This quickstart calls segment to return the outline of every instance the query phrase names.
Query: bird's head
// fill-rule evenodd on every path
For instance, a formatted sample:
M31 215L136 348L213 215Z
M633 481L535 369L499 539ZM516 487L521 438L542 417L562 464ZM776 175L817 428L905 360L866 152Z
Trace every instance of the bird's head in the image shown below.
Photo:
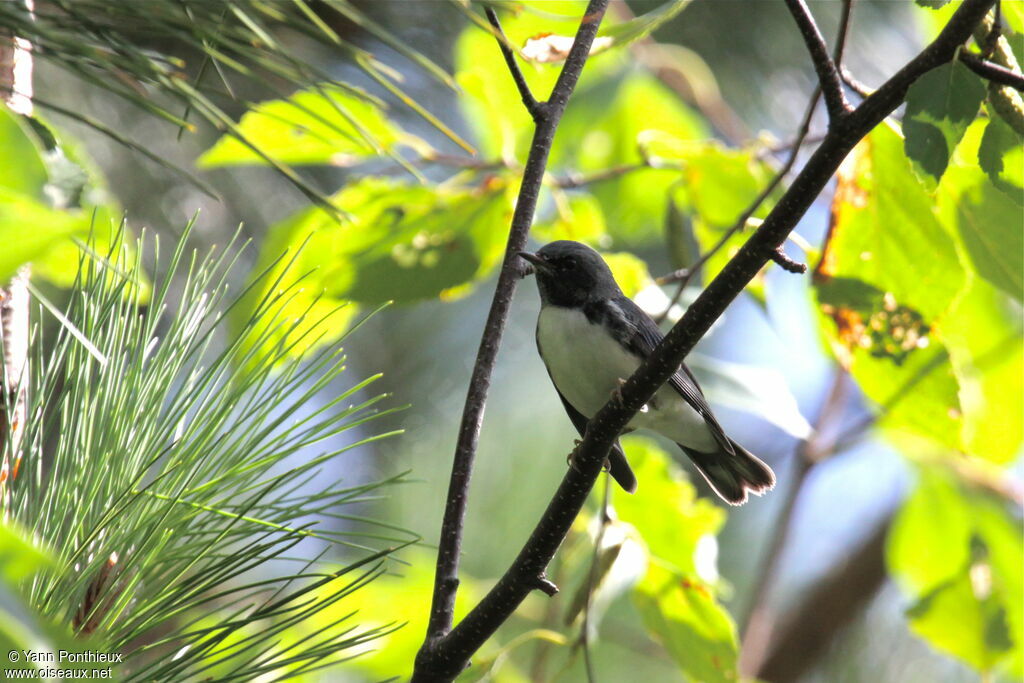
M616 297L621 293L610 269L598 252L579 242L562 240L549 243L535 253L519 252L520 256L533 265L542 301L546 304L568 307L581 306L589 302L601 301Z

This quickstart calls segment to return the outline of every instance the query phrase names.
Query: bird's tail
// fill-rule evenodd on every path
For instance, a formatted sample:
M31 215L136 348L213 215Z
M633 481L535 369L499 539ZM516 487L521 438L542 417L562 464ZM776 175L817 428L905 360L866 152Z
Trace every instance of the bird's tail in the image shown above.
M621 487L629 493L634 493L637 488L637 480L618 442L616 442L609 453L608 460L608 469L610 474Z
M730 440L736 454L730 454L723 449L709 453L699 452L681 445L680 446L717 494L730 505L740 505L746 502L748 492L760 495L775 486L775 475L767 465L735 442Z

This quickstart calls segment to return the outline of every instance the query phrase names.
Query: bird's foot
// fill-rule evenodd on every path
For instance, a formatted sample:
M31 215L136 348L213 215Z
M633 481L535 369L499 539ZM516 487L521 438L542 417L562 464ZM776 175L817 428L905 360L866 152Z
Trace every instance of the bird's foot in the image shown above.
M577 461L580 456L580 451L583 441L579 439L575 439L574 442L575 446L566 459L568 465L578 472L581 471ZM608 458L605 458L603 462L602 469L605 471L610 471L610 462Z
M583 441L579 439L574 439L574 448L568 455L566 459L567 464L579 473L580 470L576 460L579 458L579 452L582 445Z
M618 386L612 390L611 395L611 399L615 405L621 407L623 404L623 400L621 392L623 386L626 384L627 380L622 378L617 379Z

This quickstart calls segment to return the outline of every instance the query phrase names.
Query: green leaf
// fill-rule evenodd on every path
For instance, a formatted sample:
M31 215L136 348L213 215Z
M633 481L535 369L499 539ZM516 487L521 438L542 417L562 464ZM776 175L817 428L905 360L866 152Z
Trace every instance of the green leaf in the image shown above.
M45 198L44 189L48 180L47 170L42 156L43 150L39 139L30 132L29 125L5 106L0 108L0 177L0 188L11 194L17 194L42 202Z
M265 286L281 291L296 285L277 305L282 318L302 322L293 334L306 340L293 350L297 353L339 337L348 327L358 309L346 302L376 305L391 301L405 303L440 297L446 300L464 295L500 261L511 213L510 189L501 178L491 178L483 187L439 189L373 177L350 184L331 197L336 207L351 218L339 220L331 213L317 207L308 208L271 227L260 253L260 267L272 269ZM254 291L237 314L240 321L248 318L251 307L268 291ZM281 340L271 333L266 343L275 344Z
M65 242L73 235L85 235L89 229L89 219L80 212L62 211L50 208L41 202L8 188L0 187L0 243L6 245L0 256L0 282L6 282L21 266L45 255L55 247Z
M609 24L608 28L601 31L600 35L609 37L613 39L613 45L625 45L646 36L675 17L690 4L690 0L671 0L654 9L634 18L618 24Z
M460 101L484 157L525 160L533 125L509 74L494 36L476 25L469 25L455 44L456 79L464 94ZM530 37L546 34L575 35L584 5L572 2L543 2L539 3L516 3L525 6L525 11L502 15L503 30L513 46L522 47ZM572 112L582 106L575 101L580 93L624 64L628 56L622 51L600 53L589 58L568 111ZM519 65L535 96L540 100L547 99L561 70L561 63L544 63L519 58ZM553 162L559 153L556 148L553 152Z
M963 427L962 432L963 447L969 454L1002 464L1009 464L1018 457L1024 437L1024 335L1020 310L988 282L977 277L959 298L956 305L939 323L940 332L949 351L953 369L959 385Z
M698 578L706 584L712 584L719 580L715 563L717 552L715 536L725 521L725 512L707 499L697 497L695 488L670 456L654 442L646 438L630 436L621 441L628 460L643 488L643 495L615 496L614 507L619 518L631 524L640 532L651 556L678 573Z
M0 579L12 585L22 582L37 573L55 567L55 560L50 552L41 546L39 542L13 522L6 521L0 524Z
M1014 33L1020 34L1024 33L1024 3L1010 1L1000 4L1001 17Z
M946 311L966 281L956 249L932 210L933 200L916 181L896 132L884 125L878 127L860 143L842 165L832 206L831 224L824 253L815 274L818 281L831 277L853 277L893 296L899 304L915 309L927 320L932 320Z
M906 154L913 161L915 171L932 189L946 170L950 156L969 125L976 115L986 91L983 81L958 60L953 60L927 73L909 87L903 127L906 138L905 143Z
M623 292L627 297L633 298L646 287L653 285L654 281L649 272L646 262L629 252L618 252L614 253L603 253L602 256L610 268L616 281Z
M770 169L749 149L730 149L716 141L693 143L680 142L671 156L666 148L661 149L661 155L683 164L683 184L689 207L708 228L722 230L731 227L770 181L772 176ZM766 216L773 203L769 200L761 205L754 216Z
M634 593L634 600L647 630L665 649L680 668L687 680L705 683L732 682L738 680L737 663L738 645L734 625L725 610L715 602L708 588L699 582L652 563L644 579L638 584Z
M666 138L683 142L707 138L708 132L703 121L654 77L644 72L634 71L614 80L609 80L575 96L556 135L552 163L565 165L582 172L604 170L612 167L642 163L651 141ZM664 218L673 189L680 181L680 173L675 167L634 170L604 181L592 183L588 188L601 203L610 233L613 237L635 242L660 238Z
M369 158L394 153L399 144L410 143L422 146L423 142L411 136L388 119L379 105L363 96L328 85L301 91L286 99L272 100L258 104L243 116L239 124L239 132L269 157L286 164L314 164L349 166ZM205 168L243 164L267 164L266 159L233 135L225 135L199 158L198 165Z
M435 557L424 549L411 549L403 553L404 564L394 564L391 571L325 611L308 625L311 632L357 611L361 616L364 626L385 628L397 623L403 624L401 628L391 631L375 641L373 649L353 659L347 666L362 672L371 680L383 680L398 677L404 680L411 676L413 661L422 641L430 612L422 608L429 604L433 585ZM457 620L465 615L483 595L484 591L477 581L463 572L460 576L459 590L456 596L455 613ZM492 643L479 654L484 656L497 645Z
M962 191L958 204L958 228L964 244L977 272L993 284L1020 301L1024 296L1024 232L1021 228L1021 207L986 179Z
M563 197L561 202L556 200L557 214L553 220L534 225L530 233L541 242L560 240L573 240L593 244L599 243L606 235L606 225L600 203L590 194L574 193Z
M933 324L917 310L901 302L890 293L884 292L861 280L835 277L817 283L816 292L823 322L822 326L835 356L842 366L850 372L865 395L879 407L883 426L899 431L906 431L929 438L954 448L960 447L961 432L959 386L949 363L949 355L942 342L933 332Z
M915 601L908 611L912 630L937 648L960 659L981 672L1009 670L1016 679L1020 677L1024 626L1020 609L1024 596L1020 567L1024 557L1020 526L996 500L978 492L966 491L942 466L921 467L919 484L898 513L888 540L887 565L899 584Z
M1000 116L993 116L988 120L978 151L978 161L981 168L986 172L993 183L1019 205L1024 205L1024 136L1019 135Z

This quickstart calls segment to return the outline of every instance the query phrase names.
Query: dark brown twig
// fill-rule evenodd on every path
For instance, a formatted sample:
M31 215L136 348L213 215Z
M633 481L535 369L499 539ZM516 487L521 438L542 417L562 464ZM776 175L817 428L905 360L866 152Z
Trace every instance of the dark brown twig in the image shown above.
M854 77L850 71L844 67L840 67L841 76L843 83L862 98L867 99L874 91L874 90Z
M585 667L588 683L596 683L596 673L594 669L590 648L590 622L593 594L596 586L598 566L600 562L602 545L609 520L608 511L610 496L610 476L605 477L602 497L601 508L599 514L599 528L595 537L593 551L585 588L585 598L581 623L580 643L583 650Z
M1002 66L986 60L977 55L963 50L960 54L960 60L976 74L990 81L1024 92L1024 75Z
M661 277L656 280L658 284L679 283L665 310L655 319L659 324L664 321L673 307L677 305L686 287L694 276L699 273L708 260L724 246L734 234L743 229L751 218L793 168L809 129L821 94L820 88L816 88L807 107L799 129L783 165L775 174L770 182L710 249L701 254L694 264ZM805 265L803 270L786 270L799 273L807 271Z
M545 103L538 102L533 95L516 59L515 52L503 31L496 13L491 7L487 7L485 11L488 19L493 29L506 64L512 76L523 103L525 107L535 122L539 123L544 113Z
M794 18L810 54L826 104L831 124L839 121L853 109L845 98L838 69L810 12L803 0L786 0L786 4Z
M513 215L503 263L471 377L458 436L441 532L431 609L426 638L417 656L413 681L448 681L458 675L466 665L469 657L479 646L454 637L450 632L458 583L458 571L469 484L492 374L515 288L521 274L518 253L525 248L554 135L570 96L579 78L607 6L608 0L590 0L572 46L546 104L536 109L537 121ZM524 595L537 587L549 592L553 586L543 575L546 564L528 576L522 576ZM501 42L503 54L508 46Z

